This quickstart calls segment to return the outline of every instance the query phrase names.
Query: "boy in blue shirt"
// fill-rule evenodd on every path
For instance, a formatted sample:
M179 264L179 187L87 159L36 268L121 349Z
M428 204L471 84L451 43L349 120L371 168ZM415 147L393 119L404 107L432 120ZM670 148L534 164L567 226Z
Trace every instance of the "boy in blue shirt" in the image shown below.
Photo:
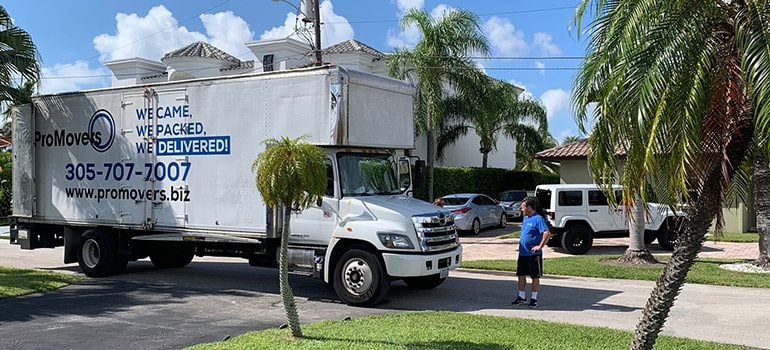
M526 304L526 276L529 275L532 280L532 293L528 305L533 308L537 307L538 301L538 294L540 285L539 280L542 275L542 250L550 236L550 232L544 218L536 212L537 203L535 198L531 197L527 197L521 203L520 207L524 217L522 225L519 243L519 254L517 262L518 290L518 296L513 302L514 305Z

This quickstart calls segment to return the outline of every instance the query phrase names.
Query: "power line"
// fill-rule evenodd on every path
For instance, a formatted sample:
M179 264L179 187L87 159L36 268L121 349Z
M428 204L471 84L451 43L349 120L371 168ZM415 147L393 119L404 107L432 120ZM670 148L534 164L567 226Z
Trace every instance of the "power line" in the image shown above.
M512 11L501 12L497 12L481 14L476 15L479 17L489 17L499 15L509 15L529 13L544 12L556 11L570 9L574 10L576 8L577 4L572 6L532 9ZM336 22L323 22L323 24L341 24L345 23L356 24L365 24L388 23L396 23L400 22L400 19L391 19L387 20L368 20L350 21L344 22L340 21Z

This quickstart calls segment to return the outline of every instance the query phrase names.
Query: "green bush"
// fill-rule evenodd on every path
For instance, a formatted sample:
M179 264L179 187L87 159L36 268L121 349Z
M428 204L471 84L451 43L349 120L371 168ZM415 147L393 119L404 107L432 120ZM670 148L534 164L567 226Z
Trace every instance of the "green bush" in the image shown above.
M539 184L548 184L559 183L559 175L547 175L535 172L518 171L496 168L480 168L438 167L434 169L434 197L455 193L482 193L494 197L502 191L515 189L532 190ZM427 188L425 182L416 179L414 197L427 200Z
M12 183L12 154L9 152L0 152L0 217L5 217L11 214Z

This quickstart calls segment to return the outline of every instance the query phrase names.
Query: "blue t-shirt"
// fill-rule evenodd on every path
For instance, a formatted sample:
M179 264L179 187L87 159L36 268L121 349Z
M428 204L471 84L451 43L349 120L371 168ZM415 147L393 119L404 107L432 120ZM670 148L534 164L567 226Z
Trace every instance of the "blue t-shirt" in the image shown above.
M519 255L523 256L542 255L542 250L539 250L533 253L531 249L541 243L543 236L543 232L547 231L548 227L542 216L535 213L529 217L525 216L522 223L519 246Z

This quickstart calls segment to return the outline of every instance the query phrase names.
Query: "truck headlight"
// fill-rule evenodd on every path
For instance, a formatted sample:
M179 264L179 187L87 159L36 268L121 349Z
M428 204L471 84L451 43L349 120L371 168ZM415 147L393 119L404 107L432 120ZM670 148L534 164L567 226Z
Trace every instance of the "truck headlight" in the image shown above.
M383 245L388 248L403 249L413 249L414 247L410 239L406 235L391 233L381 232L383 233L378 233L378 237Z

